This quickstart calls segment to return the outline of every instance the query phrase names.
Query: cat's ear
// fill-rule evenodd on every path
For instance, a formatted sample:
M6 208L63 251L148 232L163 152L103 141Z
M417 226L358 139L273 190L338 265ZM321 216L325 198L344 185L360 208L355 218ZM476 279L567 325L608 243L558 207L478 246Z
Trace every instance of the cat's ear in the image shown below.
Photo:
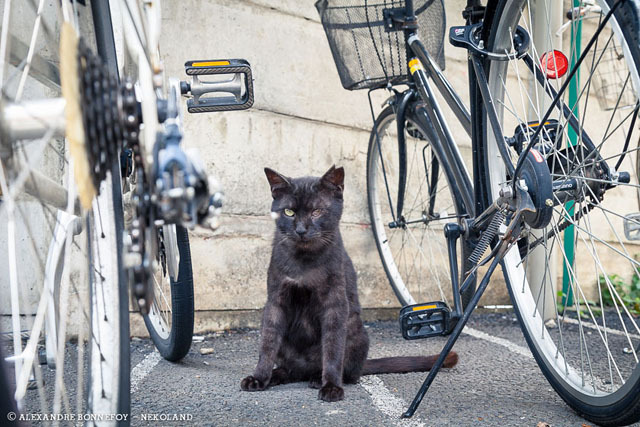
M288 189L291 184L288 178L269 168L264 168L265 173L271 188L272 197L275 198L284 190Z
M323 184L331 189L338 189L341 193L344 188L344 171L343 167L336 168L334 164L326 173L322 176L321 181Z

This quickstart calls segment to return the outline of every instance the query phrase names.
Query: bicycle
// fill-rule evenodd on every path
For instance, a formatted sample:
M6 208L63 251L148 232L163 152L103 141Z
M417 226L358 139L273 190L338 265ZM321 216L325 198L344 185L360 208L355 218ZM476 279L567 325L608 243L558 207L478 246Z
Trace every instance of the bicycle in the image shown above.
M637 153L640 76L640 4L633 0L574 1L567 11L561 2L489 0L485 7L477 0L468 0L463 15L467 25L449 28L448 42L467 51L469 110L442 72L445 20L442 0L367 1L321 0L316 3L343 86L347 89L368 89L373 124L367 155L367 192L373 234L387 277L401 304L400 325L405 339L449 336L438 359L403 417L412 417L477 304L497 266L501 265L511 299L529 348L549 383L568 405L585 418L603 425L627 424L640 420L640 330L635 307L615 284L612 273L640 278L635 243L639 237L638 177L633 162ZM471 140L473 174L469 173L440 104L443 99ZM376 118L372 102L372 91L385 88L391 93ZM608 75L607 62L623 72L617 80L594 81Z
M135 0L44 3L4 1L0 31L0 80L3 89L0 104L0 214L8 230L1 235L8 250L3 293L10 289L12 333L5 333L8 365L15 375L15 403L21 413L92 415L88 422L127 423L127 417L102 419L98 417L130 414L129 302L141 311L150 334L162 357L176 361L188 352L193 334L193 287L187 228L200 225L216 228L223 198L217 182L207 174L195 154L182 150L181 98L186 95L189 113L248 109L254 101L250 65L244 60L189 61L184 66L190 81L165 80L158 47L161 2Z

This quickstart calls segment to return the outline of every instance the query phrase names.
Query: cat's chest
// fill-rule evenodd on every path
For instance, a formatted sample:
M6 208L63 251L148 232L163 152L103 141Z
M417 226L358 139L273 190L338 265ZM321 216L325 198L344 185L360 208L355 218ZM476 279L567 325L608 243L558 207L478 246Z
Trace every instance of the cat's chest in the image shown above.
M297 269L293 269L282 274L281 279L282 285L307 288L307 287L314 288L321 286L327 282L328 275L325 269L316 267L316 268Z

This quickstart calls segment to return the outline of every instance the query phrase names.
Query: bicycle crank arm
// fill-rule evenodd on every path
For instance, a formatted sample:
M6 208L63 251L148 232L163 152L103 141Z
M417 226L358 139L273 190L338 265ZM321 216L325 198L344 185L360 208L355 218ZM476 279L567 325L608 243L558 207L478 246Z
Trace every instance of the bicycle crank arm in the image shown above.
M211 60L189 61L185 63L185 73L191 77L191 82L182 81L180 85L182 94L192 97L187 101L187 110L191 113L216 112L248 109L253 105L254 99L252 74L250 64L244 59L230 59L228 60ZM211 75L230 76L226 79L203 80L201 76Z

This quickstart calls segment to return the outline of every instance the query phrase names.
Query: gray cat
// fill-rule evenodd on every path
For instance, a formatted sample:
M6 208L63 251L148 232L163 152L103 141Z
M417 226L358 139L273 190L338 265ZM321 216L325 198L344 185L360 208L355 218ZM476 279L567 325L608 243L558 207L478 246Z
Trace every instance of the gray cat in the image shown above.
M275 385L307 380L310 387L319 389L319 399L330 402L342 400L344 396L343 383L356 383L361 375L426 371L432 367L438 356L396 357L367 360L369 340L360 316L361 308L358 300L356 272L343 244L339 228L343 207L344 169L333 166L321 177L288 178L268 168L264 170L270 185L273 199L271 211L277 219L267 283L267 298L262 321L259 360L253 374L241 380L241 389L245 391L259 391ZM458 355L451 351L443 365L450 368L457 363Z

